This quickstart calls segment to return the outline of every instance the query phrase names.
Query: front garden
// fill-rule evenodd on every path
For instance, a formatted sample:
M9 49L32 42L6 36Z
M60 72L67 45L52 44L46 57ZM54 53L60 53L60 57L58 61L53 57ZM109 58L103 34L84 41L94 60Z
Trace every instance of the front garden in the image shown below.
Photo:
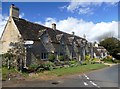
M8 80L17 80L21 79L19 80L35 79L40 79L44 77L44 78L51 79L51 77L54 78L62 76L70 75L75 74L79 74L87 72L94 70L100 69L106 67L107 67L107 65L101 64L89 64L85 65L81 65L70 67L66 67L58 68L50 70L46 70L37 72L26 73L28 72L20 73L21 72L14 70L16 69L8 69L7 67L3 67L2 70L2 79L3 81Z
M88 72L89 71L96 70L101 68L108 67L102 63L105 62L116 63L116 60L114 60L110 57L106 57L106 60L105 58L101 60L102 59L93 58L92 60L89 55L86 55L85 60L80 62L76 60L64 60L66 59L62 56L59 56L58 59L60 60L55 60L55 59L54 55L49 55L48 61L38 62L38 64L33 64L28 67L28 69L24 69L23 67L21 73L19 70L15 69L15 67L14 66L10 66L10 68L8 68L8 64L6 62L4 66L3 64L2 71L2 80L6 80L13 79L20 77L25 78L23 79L29 78L31 73L33 74L37 74L38 76L36 77L49 76L57 76L55 77L61 76L73 74L80 73ZM12 64L11 62L10 64Z

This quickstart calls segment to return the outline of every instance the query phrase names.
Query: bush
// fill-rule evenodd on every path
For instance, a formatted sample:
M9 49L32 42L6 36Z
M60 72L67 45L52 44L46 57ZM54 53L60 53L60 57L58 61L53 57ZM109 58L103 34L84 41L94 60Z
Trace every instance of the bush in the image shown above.
M39 65L35 64L33 64L28 67L31 69L35 69L39 67Z
M61 61L64 61L64 56L60 56L57 58Z
M68 61L64 61L64 62L65 65L69 65L71 63Z
M14 67L16 65L13 65L13 63L14 59L13 61L14 57L16 56L11 53L7 53L0 55L0 56L2 60L2 67L7 67L8 65L8 59L10 64L9 65L10 67Z
M47 62L40 64L39 65L35 64L29 66L29 72L41 72L45 70L51 70L55 67L54 63L47 61Z
M79 64L77 61L69 61L71 67L76 66Z
M113 59L112 60L112 56L107 56L107 57L102 59L102 61L110 63L115 63Z
M52 70L55 66L55 64L51 62L47 62L43 64L44 70Z
M93 58L92 61L98 61L100 59L96 58Z
M84 60L82 63L82 65L86 65L89 64L89 60Z
M100 59L96 58L94 58L91 60L91 64L93 64L97 63Z
M85 59L82 64L85 65L89 64L91 60L90 59L90 55L86 55L85 58Z
M76 61L69 61L70 64L76 64L78 62Z
M85 60L90 60L90 55L86 55L85 58Z
M55 55L53 54L49 54L48 59L50 62L54 62L55 60Z

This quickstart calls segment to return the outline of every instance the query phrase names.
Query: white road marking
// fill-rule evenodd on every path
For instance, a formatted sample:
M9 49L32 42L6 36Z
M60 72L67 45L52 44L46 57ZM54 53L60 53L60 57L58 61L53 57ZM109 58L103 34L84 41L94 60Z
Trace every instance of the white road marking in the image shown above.
M89 86L88 85L85 81L84 84L85 86Z
M89 81L89 77L88 76L84 74L84 75Z
M90 83L96 87L100 88L100 86L99 86L95 83L91 81L89 81ZM85 73L84 76L87 77L85 78L89 80L90 79ZM88 85L85 81L84 84L86 87Z
M99 88L101 86L99 86L93 82L91 80L90 83Z

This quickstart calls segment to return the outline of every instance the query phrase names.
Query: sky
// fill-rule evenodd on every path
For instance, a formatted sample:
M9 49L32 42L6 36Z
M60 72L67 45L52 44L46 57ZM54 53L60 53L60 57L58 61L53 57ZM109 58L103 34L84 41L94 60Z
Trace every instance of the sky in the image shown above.
M6 2L2 2L2 14L0 14L0 18L2 18L0 21L0 35L1 35L4 29L4 27L8 19L9 15L9 9L10 5L14 3L16 7L17 7L20 9L20 13L19 17L28 20L28 21L38 23L44 25L48 27L52 27L51 23L56 23L56 27L60 30L72 34L70 33L75 32L75 35L82 37L83 37L85 33L86 37L86 39L90 41L99 41L105 38L105 37L109 37L113 36L114 37L118 37L118 0L115 3L115 0L114 0L111 2L103 2L102 0L99 2L76 2L72 0L71 2Z

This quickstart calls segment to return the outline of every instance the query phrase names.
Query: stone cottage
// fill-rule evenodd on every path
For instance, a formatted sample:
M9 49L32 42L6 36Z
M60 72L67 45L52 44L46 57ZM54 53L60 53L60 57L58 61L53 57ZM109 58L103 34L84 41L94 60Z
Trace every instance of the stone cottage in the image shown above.
M85 59L85 55L90 54L92 58L93 56L93 52L91 43L90 43L84 38L83 38L76 36L74 32L71 34L66 33L61 31L57 29L56 30L56 25L54 22L51 26L51 28L47 27L44 26L36 23L30 22L24 19L20 18L19 17L19 8L17 8L13 3L10 7L10 15L4 30L0 40L1 40L2 44L2 53L6 53L10 48L10 44L12 43L19 42L19 41L21 37L26 45L27 43L27 47L25 44L26 52L26 56L24 62L26 66L29 66L32 62L33 58L32 56L38 60L47 60L49 54L54 54L56 57L57 60L59 58L57 57L61 55L65 57L66 55L68 58L69 59L74 59L80 61L84 60Z

